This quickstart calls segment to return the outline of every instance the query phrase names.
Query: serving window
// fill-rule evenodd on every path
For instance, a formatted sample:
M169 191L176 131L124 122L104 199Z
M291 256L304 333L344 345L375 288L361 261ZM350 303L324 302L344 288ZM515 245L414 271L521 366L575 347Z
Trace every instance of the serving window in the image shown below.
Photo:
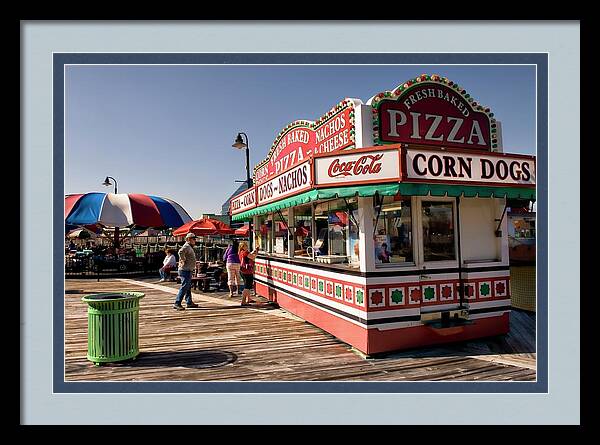
M452 202L427 201L421 201L421 215L423 239L423 249L424 261L435 261L456 260L454 221L454 206Z
M313 247L315 261L334 264L339 263L348 263L354 267L358 266L358 241L357 212L358 205L356 198L345 199L341 198L314 204L315 241Z
M273 214L273 249L272 251L274 254L287 256L288 252L288 210L283 210Z
M351 267L359 267L359 253L358 202L357 198L342 199L344 198L303 205L257 217L257 243L260 252L275 255L330 264L345 264ZM293 251L290 251L288 240L293 237ZM290 219L290 211L293 215Z
M295 242L294 245L295 248L293 257L312 258L312 204L301 206L294 208L294 225L293 229Z
M272 253L272 240L273 214L267 214L258 216L257 229L255 233L256 243L259 251L265 253Z
M413 246L412 211L411 198L398 196L374 196L374 255L376 265L382 265L388 263L414 263Z

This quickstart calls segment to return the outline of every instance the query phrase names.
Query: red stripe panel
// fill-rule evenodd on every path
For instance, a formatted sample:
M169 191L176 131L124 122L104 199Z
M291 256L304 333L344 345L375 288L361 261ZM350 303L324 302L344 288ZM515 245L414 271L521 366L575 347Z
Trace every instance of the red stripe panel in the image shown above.
M74 195L69 195L65 197L65 219L66 219L75 205L78 200L84 195L82 194L72 194Z
M473 324L442 329L438 329L428 326L419 326L386 330L368 329L368 351L362 351L371 354L399 350L417 348L433 345L457 342L506 334L509 332L509 314L505 313L499 316L492 316L474 320Z
M135 225L146 227L159 227L164 225L159 210L151 198L143 194L128 194L131 207L133 221Z
M283 308L316 326L328 332L339 339L353 346L364 353L368 353L368 330L364 327L356 325L348 321L298 300L290 297L284 292L270 288L260 283L256 283L256 293L261 296L277 303Z
M436 329L424 325L386 330L380 330L376 328L368 329L357 325L299 300L290 297L284 292L271 288L260 283L256 283L256 293L261 296L277 303L281 307L329 333L366 354L370 354L414 348L506 334L509 330L509 314L505 313L500 316L493 316L477 319L473 324L444 329Z

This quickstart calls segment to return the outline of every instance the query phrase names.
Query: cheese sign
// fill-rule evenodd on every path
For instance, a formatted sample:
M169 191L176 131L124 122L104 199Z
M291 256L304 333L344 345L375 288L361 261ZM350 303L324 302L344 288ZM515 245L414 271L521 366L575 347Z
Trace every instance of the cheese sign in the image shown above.
M404 161L405 165L406 177L402 179L407 181L444 182L453 182L485 184L508 184L528 186L536 186L536 173L535 158L531 156L474 154L466 152L452 152L412 149L407 149Z
M327 153L344 149L354 145L354 109L353 102L348 99L341 103L316 122L306 121L298 121L288 125L280 134L273 143L267 158L254 168L254 184L259 185L307 160L312 154Z
M398 150L382 150L380 151L367 151L355 153L341 154L335 156L321 157L315 158L315 185L353 184L375 182L399 181L399 154Z
M393 100L382 100L378 106L379 132L379 138L381 142L401 143L473 149L491 151L492 142L495 125L490 122L490 117L484 112L474 110L467 99L457 91L445 85L435 82L422 82L405 91Z
M311 187L311 182L310 163L307 161L294 168L287 171L260 185L256 186L257 193L258 205L262 205L269 202L276 201L289 196L305 191Z
M245 191L233 198L230 202L230 211L231 215L237 214L255 207L256 205L256 191L254 187L250 189Z

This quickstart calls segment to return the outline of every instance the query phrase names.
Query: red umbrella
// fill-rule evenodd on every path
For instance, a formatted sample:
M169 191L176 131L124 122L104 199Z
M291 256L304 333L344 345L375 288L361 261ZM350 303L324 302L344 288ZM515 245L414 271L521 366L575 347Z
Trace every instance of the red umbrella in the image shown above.
M305 237L309 235L310 233L309 229L303 226L298 226L300 227L297 227L295 232L296 236L300 236Z
M248 236L250 228L249 225L245 225L235 230L235 235L244 236Z
M199 236L212 235L227 235L235 233L228 225L218 220L209 218L202 218L204 219L195 220L181 226L171 233L175 236L182 236L190 232Z

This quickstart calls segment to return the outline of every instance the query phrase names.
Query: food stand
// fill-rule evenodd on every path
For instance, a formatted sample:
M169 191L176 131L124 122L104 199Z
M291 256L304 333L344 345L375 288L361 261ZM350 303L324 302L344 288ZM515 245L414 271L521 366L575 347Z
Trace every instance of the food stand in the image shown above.
M526 201L519 206L519 201L509 202L509 210L507 212L510 272L512 285L511 292L511 303L514 308L535 312L536 306L536 213L528 209L530 203Z
M231 199L230 211L233 220L252 221L254 242L260 250L256 260L255 279L257 293L367 354L503 334L509 332L510 286L506 209L506 198L535 199L535 156L503 153L500 126L489 109L478 104L462 87L439 75L423 75L376 95L363 104L359 99L345 99L316 121L294 121L278 134L266 159L254 168L254 186Z

